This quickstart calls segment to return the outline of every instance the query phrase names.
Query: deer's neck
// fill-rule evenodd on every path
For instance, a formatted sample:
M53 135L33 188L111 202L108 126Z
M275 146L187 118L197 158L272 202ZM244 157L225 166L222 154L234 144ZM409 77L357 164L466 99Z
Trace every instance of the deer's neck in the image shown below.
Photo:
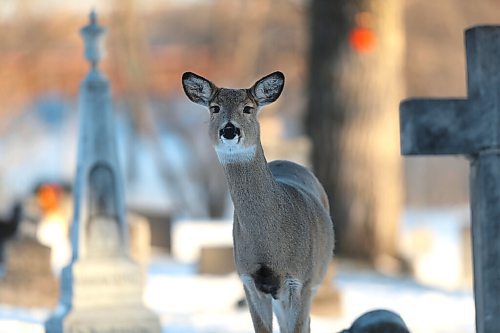
M244 212L250 213L252 210L257 209L263 204L269 203L272 199L279 187L269 168L261 145L260 144L255 146L255 152L252 158L245 160L234 162L227 162L221 161L227 180L231 197L237 213Z

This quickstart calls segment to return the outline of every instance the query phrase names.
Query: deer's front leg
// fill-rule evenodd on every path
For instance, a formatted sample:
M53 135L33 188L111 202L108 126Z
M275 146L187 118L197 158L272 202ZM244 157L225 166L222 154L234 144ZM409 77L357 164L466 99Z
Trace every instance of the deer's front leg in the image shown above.
M255 332L258 333L272 333L272 308L271 297L258 291L255 287L253 280L249 277L242 276L246 298L249 308Z

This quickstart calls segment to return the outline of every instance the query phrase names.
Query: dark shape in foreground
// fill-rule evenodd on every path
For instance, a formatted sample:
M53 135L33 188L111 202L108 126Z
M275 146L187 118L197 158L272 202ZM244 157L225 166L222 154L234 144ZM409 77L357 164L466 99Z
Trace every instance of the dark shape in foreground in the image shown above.
M14 204L11 210L10 216L4 220L0 220L0 262L3 262L4 258L3 251L4 245L7 240L13 237L16 233L18 229L19 223L22 217L23 210L20 201Z
M348 329L344 330L339 333L410 333L402 318L397 314L391 311L385 310L374 310L364 314L354 321L353 325Z

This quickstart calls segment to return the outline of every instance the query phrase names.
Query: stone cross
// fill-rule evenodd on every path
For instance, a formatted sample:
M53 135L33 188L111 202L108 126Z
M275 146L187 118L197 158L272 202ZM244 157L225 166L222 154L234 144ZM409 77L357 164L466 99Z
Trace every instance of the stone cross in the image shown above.
M468 98L464 99L410 99L402 102L400 106L401 140L402 154L407 155L459 154L468 156L471 165L470 186L475 299L476 313L476 325L478 333L493 333L500 332L500 26L479 26L467 30L465 34L467 65Z
M96 333L127 332L159 333L161 329L157 315L142 305L143 275L141 267L130 259L128 247L128 232L126 220L122 180L117 153L116 140L109 83L97 68L101 53L98 43L104 31L97 23L96 13L92 11L89 24L81 30L85 43L85 55L91 64L91 69L81 85L79 102L80 122L79 143L76 178L74 188L74 213L71 231L73 254L71 263L63 269L61 280L61 293L60 304L45 324L47 333L92 332Z
M95 11L92 11L90 15L90 22L88 25L81 29L80 33L84 39L85 51L85 57L91 64L93 68L96 68L98 63L101 59L102 55L101 55L103 36L105 32L105 29L97 24L97 16Z

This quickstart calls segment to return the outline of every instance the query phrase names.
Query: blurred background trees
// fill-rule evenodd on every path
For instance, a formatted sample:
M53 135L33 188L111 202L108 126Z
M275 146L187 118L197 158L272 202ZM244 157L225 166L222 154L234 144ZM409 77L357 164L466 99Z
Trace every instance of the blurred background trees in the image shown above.
M112 83L121 136L125 168L130 180L128 197L158 208L167 207L178 215L204 217L230 216L225 182L213 150L199 132L205 132L207 116L201 109L187 101L181 92L180 77L185 70L193 71L210 78L221 86L245 87L269 72L280 70L286 74L286 86L281 100L266 108L261 115L264 148L269 159L287 158L313 167L329 192L334 220L337 226L338 252L373 262L380 255L397 256L397 223L401 207L462 206L467 204L467 163L448 158L406 159L402 165L398 155L397 103L405 94L427 96L465 96L465 78L462 36L464 27L480 23L496 23L499 4L495 1L446 0L435 2L416 0L401 1L231 0L151 1L128 0L103 2L96 7L101 21L108 29L107 56L101 67ZM0 29L5 32L0 39L0 214L7 216L14 199L24 197L41 179L58 177L70 182L74 171L76 100L80 81L89 67L82 55L82 44L77 32L85 23L94 2L85 0L77 2L24 0L0 3Z
M312 141L312 163L315 171L330 197L331 212L336 228L336 253L369 261L385 256L397 257L397 230L401 214L402 194L402 169L399 148L398 106L404 90L403 65L404 31L403 20L403 3L398 0L379 1L375 0L347 0L337 1L315 0L311 2L310 21L311 42L309 60L308 102L306 112L306 130Z

